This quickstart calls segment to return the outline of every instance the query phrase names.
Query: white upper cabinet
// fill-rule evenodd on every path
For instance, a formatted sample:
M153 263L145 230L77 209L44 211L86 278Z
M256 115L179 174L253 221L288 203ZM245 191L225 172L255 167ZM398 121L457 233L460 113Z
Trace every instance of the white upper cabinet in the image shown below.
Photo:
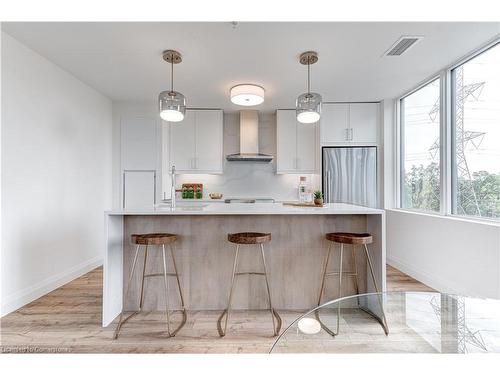
M223 169L223 115L222 111L211 110L201 111L196 111L196 128L195 145L196 149L195 162L195 168L198 170L222 173Z
M377 143L379 108L379 103L354 103L350 105L350 131L351 141L366 143Z
M322 112L321 121L321 144L323 145L343 143L341 144L350 143L377 144L378 134L379 103L328 103L323 105Z
M183 171L194 169L195 147L195 138L196 116L194 111L186 111L186 113L183 121L174 123L169 123L169 129L170 133L169 140L169 147L168 147L170 166L175 165L176 170Z
M342 142L347 141L349 132L349 104L323 104L320 122L320 134L321 143Z
M223 114L221 110L187 110L185 118L182 122L169 124L169 169L174 164L177 171L181 173L223 173Z
M295 110L277 110L277 173L317 173L317 150L318 124L305 124L299 123L296 119L296 114Z

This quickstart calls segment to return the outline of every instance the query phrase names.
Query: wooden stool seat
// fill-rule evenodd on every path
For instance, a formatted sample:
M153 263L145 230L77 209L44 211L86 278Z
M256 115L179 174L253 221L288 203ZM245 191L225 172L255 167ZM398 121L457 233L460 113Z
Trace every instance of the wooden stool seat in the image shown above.
M241 244L245 245L248 244L250 245L255 244L259 244L271 241L271 233L246 232L228 234L228 241L237 244Z
M373 242L373 238L371 234L367 233L358 233L336 232L331 233L327 233L326 238L327 240L339 243L357 245L362 245L369 244Z
M131 240L133 244L142 245L163 245L168 244L173 242L177 239L177 235L166 233L151 233L147 234L131 234Z

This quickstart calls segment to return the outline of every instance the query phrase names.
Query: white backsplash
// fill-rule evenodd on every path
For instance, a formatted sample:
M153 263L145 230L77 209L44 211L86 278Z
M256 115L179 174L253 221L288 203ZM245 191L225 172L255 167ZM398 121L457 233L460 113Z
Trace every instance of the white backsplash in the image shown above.
M253 162L229 162L224 159L224 173L220 175L202 174L186 174L177 176L178 189L182 183L204 183L204 194L207 199L210 192L220 192L226 197L267 197L279 200L298 200L298 194L299 176L306 176L312 190L319 188L320 180L320 175L296 174L276 174L276 160L269 163ZM261 153L271 154L276 158L276 117L275 113L267 114L259 113L259 149ZM239 113L224 113L224 155L239 152Z

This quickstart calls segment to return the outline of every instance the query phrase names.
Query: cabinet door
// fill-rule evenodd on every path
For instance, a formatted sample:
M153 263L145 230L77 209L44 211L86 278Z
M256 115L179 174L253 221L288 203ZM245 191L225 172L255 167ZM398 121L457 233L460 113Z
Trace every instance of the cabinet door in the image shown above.
M297 124L295 110L277 110L277 173L295 172L297 155Z
M177 171L192 171L195 167L195 111L187 111L183 121L176 123L169 123L170 131L170 166L175 165Z
M305 124L297 122L297 157L296 166L297 172L308 173L312 173L316 172L316 161L317 157L316 153L317 149L316 145L317 143L317 123L311 124Z
M223 159L223 120L222 111L218 110L201 110L196 112L196 128L195 132L196 144L195 167L197 171L201 172L216 173L222 173L223 169L222 161Z
M349 104L333 104L323 104L320 122L320 135L321 143L324 144L340 142L344 143L348 141L349 123Z
M157 167L157 156L158 150L157 143L158 139L157 134L157 124L156 119L144 117L124 117L120 119L121 139L121 166L122 170L155 170Z
M350 113L351 141L365 143L377 143L378 123L378 113L379 103L354 103L350 105Z
M142 209L144 208L151 209L155 203L155 191L156 176L155 171L124 171L123 178L123 208L128 209Z

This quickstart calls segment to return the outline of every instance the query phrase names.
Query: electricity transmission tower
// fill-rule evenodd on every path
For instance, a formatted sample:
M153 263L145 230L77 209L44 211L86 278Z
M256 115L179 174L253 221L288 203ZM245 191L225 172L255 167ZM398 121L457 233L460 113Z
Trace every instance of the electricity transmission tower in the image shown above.
M438 296L433 296L429 302L441 325L442 332L441 343L449 345L441 348L442 352L447 353L468 353L474 347L478 348L483 352L489 351L479 329L474 331L467 326L465 297L460 296L446 297L442 296L438 301ZM452 340L450 336L454 336L456 341Z
M486 82L472 83L474 84L464 85L463 78L463 67L459 67L455 69L455 88L456 92L455 113L455 148L456 162L457 184L456 189L460 199L457 199L457 209L459 214L481 216L479 205L473 183L472 175L468 166L465 152L468 145L471 144L476 149L478 149L484 137L485 132L470 131L464 130L464 107L468 97L477 102ZM429 113L430 121L435 121L439 112L439 98ZM439 151L440 147L439 140L436 140L429 150L433 159L435 159Z

